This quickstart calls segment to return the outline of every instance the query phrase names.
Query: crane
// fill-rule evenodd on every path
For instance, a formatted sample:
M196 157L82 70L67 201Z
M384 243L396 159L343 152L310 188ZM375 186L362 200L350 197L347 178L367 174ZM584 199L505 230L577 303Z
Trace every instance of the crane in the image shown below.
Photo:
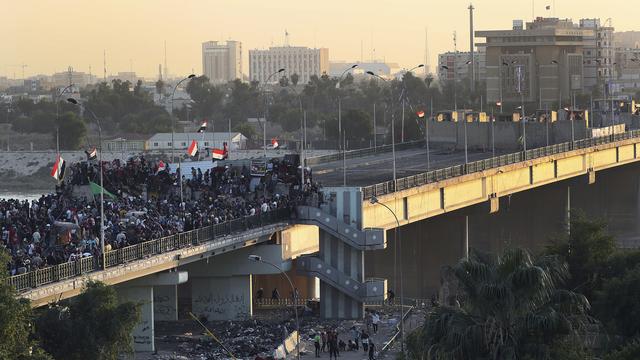
M20 67L22 70L22 78L24 81L25 77L25 68L29 66L26 64L19 64L17 65L12 65L10 66L16 67Z

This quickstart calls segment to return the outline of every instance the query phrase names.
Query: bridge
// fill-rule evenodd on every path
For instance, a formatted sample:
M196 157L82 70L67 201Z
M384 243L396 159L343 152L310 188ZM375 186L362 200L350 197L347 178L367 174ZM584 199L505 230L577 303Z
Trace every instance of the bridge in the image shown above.
M253 294L259 286L268 290L280 281L276 271L264 264L248 262L248 254L258 254L292 274L303 298L320 297L320 316L334 319L362 317L364 302L383 299L388 288L397 290L398 272L406 274L405 292L412 297L427 298L439 288L439 266L457 261L471 246L489 250L510 246L540 247L547 236L563 229L558 220L570 216L571 206L611 210L613 199L627 207L613 214L634 213L620 224L637 223L639 181L636 164L640 156L640 130L605 137L586 139L492 157L484 152L469 152L471 162L464 164L464 153L439 151L430 154L430 164L426 165L426 151L415 144L398 146L396 157L397 174L406 175L393 179L392 160L387 148L357 151L309 160L317 179L325 184L321 203L316 206L299 206L292 215L287 211L275 211L262 216L240 219L142 243L107 253L105 263L91 257L12 277L11 283L36 306L77 295L88 280L99 280L115 286L123 299L144 301L142 321L133 332L137 351L153 351L153 320L175 320L185 299L192 312L212 320L245 318L252 315ZM636 192L631 201L619 201L624 187ZM625 240L634 247L638 228L629 229ZM399 254L399 238L406 250ZM371 197L377 197L379 204L370 203ZM346 173L346 186L341 186Z

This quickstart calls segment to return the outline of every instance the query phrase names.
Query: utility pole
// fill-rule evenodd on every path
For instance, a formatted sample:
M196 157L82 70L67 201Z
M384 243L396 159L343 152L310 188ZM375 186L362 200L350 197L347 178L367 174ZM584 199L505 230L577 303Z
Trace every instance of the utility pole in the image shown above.
M475 68L474 45L474 33L473 12L474 8L471 3L468 8L469 9L470 23L470 47L471 59L470 84L471 94L475 94Z

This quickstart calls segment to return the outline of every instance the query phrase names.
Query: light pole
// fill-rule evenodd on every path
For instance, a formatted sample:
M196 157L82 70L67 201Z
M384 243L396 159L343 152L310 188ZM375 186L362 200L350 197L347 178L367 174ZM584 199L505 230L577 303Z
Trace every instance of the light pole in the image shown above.
M370 203L374 205L377 204L381 205L387 209L394 217L396 221L395 241L397 242L398 246L398 250L400 262L399 270L400 280L400 310L401 308L400 316L401 346L401 351L403 355L405 354L404 343L404 321L403 319L404 313L403 309L404 303L403 282L402 249L400 237L400 224L397 216L391 208L385 204L380 202L375 196L371 196Z
M337 95L338 99L338 131L339 129L338 138L338 148L340 148L340 140L342 137L342 133L341 112L341 97L339 91ZM353 64L353 65L344 70L341 74L335 86L335 90L340 90L341 86L341 82L346 73L358 67L358 64Z
M265 95L265 87L271 78L276 75L285 71L285 68L281 68L275 72L271 73L266 79L264 83L262 84L260 93L262 93L264 98L264 103L265 107L264 110L263 133L263 148L265 161L266 161L267 155L266 148L267 150L266 129L266 125L268 114L268 101Z
M195 74L191 74L185 78L181 80L174 86L171 97L171 110L170 115L172 119L172 133L171 140L172 160L173 164L175 157L175 143L174 139L175 127L175 121L176 123L175 117L173 113L174 107L174 97L176 90L183 81L189 80L195 77ZM180 192L180 198L181 202L180 206L184 211L183 192L183 184L182 180L183 174L181 166L181 156L179 156L179 164L180 176L179 180Z
M392 124L391 125L392 148L393 168L393 175L394 185L395 187L395 182L397 178L396 174L396 166L395 143L395 115L393 109L393 96L392 94L390 103ZM371 71L367 71L366 74L377 78L383 80L381 81L387 82L387 80L379 75L378 75Z
M92 110L86 107L86 105L82 104L73 98L68 98L67 102L80 107L88 111L96 122L98 126L99 142L99 160L100 186L100 237L102 260L102 264L103 270L106 269L107 264L106 263L105 245L104 232L104 194L103 173L102 150L101 124L99 119Z
M248 258L250 261L267 264L277 269L286 279L289 282L293 296L294 308L296 323L297 332L296 333L296 338L297 359L300 360L300 330L298 314L297 308L297 304L298 296L295 288L290 278L283 269L275 264L263 259L260 255L249 255Z
M402 98L402 110L401 131L401 143L405 142L404 141L404 131L405 117L406 97L406 93L407 93L405 80L403 75L403 79L402 83L403 87ZM416 69L424 67L424 64L420 64L405 72L405 77L407 73L411 73Z
M65 92L69 89L75 85L71 84L62 89L63 90L57 95L56 100L56 121L57 123L59 120L59 103L60 99ZM56 123L56 150L58 155L60 154L59 145L59 125Z
M304 151L306 138L304 129L306 121L306 114L303 110L303 107L301 94L298 93L292 85L288 85L287 88L291 89L298 99L299 105L300 116L301 116L300 123L301 127L300 130L301 141L300 152L301 174L301 190L302 192L304 187L305 181L305 176L304 172L305 170L304 155Z

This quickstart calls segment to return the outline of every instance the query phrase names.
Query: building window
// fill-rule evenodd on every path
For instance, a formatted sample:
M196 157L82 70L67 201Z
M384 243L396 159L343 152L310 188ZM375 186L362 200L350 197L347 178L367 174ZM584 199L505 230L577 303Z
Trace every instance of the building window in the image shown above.
M204 142L204 146L209 146L209 142Z
M167 145L167 146L171 147L172 146L172 142L168 142Z
M182 146L187 146L186 142L184 142L183 141Z
M156 142L154 142L153 145L154 147L158 147L158 143Z

